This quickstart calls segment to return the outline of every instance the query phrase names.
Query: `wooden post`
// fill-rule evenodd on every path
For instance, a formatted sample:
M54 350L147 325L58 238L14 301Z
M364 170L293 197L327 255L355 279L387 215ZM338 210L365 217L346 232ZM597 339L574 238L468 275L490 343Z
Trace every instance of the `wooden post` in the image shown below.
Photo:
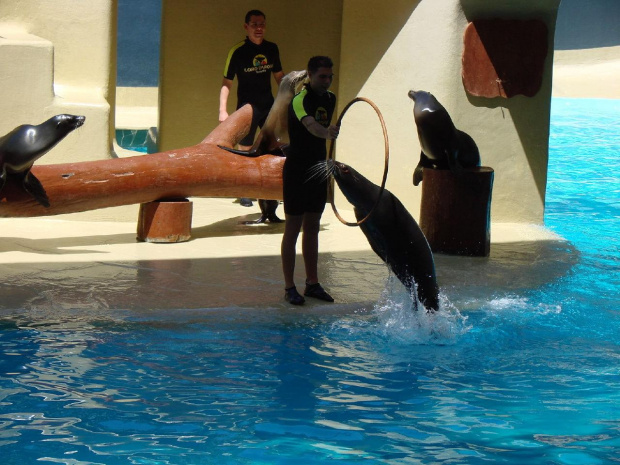
M167 243L185 242L191 238L191 226L193 206L191 202L186 199L174 199L149 202L140 205L137 233L137 239L144 242Z
M491 167L480 167L468 170L461 176L456 176L449 170L425 169L423 174L420 225L421 229L425 235L433 252L471 256L488 256L490 252L490 211L494 173Z

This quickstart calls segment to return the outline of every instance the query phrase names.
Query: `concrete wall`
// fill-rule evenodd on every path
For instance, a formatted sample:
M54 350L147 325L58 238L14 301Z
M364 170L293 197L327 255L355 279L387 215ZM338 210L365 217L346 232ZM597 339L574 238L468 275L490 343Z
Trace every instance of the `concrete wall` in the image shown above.
M163 0L163 14L161 44L159 148L165 150L197 144L218 124L219 95L225 62L229 49L246 36L243 27L245 13L251 9L260 8L267 15L267 26L266 39L278 43L285 72L298 69L305 69L308 59L314 55L329 55L338 63L340 56L340 30L342 19L342 0L289 1L265 0L260 2L241 0L233 2L218 0L207 2L203 0L185 0L181 9L178 0ZM229 97L229 112L233 112L236 104L236 86ZM336 80L334 87L339 88Z
M509 99L486 99L470 97L465 91L461 79L461 62L464 30L468 21L483 18L541 19L549 27L549 48L552 52L555 17L559 0L537 1L495 1L491 4L485 0L402 0L390 3L390 8L377 9L371 0L344 0L341 78L340 93L341 103L359 95L367 97L374 101L382 111L389 131L391 158L387 187L399 197L414 216L418 217L421 189L412 185L412 172L418 161L420 150L412 113L413 104L407 96L408 89L422 89L432 92L450 113L457 127L471 135L479 145L483 164L495 169L492 214L492 221L542 223L546 180L551 84L552 53L547 57L543 86L534 98L519 96ZM376 118L370 112L360 109L345 118L337 152L340 159L354 166L377 184L381 179L383 143Z
M0 135L21 124L37 124L58 113L84 114L87 118L85 126L69 136L42 159L44 163L53 163L104 158L109 157L114 124L109 110L114 104L114 79L116 44L116 0L53 0L1 0L0 5L0 101L2 105L0 116Z
M160 149L164 150L196 144L217 125L218 98L224 62L229 48L244 37L243 18L245 11L258 6L266 12L268 24L267 38L279 44L285 71L304 68L310 55L325 54L335 59L337 77L333 88L339 98L339 110L356 95L371 98L381 109L389 131L391 158L388 186L416 217L419 211L420 189L412 187L411 176L420 152L407 90L414 88L432 91L448 110L458 127L471 135L480 146L483 164L496 169L492 220L542 223L545 193L553 53L547 57L542 88L534 98L484 99L468 96L460 80L463 33L468 21L481 18L507 18L540 19L548 25L550 50L553 50L556 16L561 0L395 0L379 5L373 0L262 1L260 5L250 1L163 0L160 76ZM88 123L42 159L46 163L109 157L112 137L116 60L116 0L3 0L0 4L0 98L4 110L0 116L0 134L24 122L39 122L61 111L86 114ZM558 35L559 52L555 64L575 66L585 61L608 65L618 57L618 29L601 25L600 18L617 25L618 5L617 0L561 1L569 18L579 14L580 25ZM357 103L346 116L337 149L337 158L349 163L375 182L380 181L383 164L383 141L377 117L369 108ZM610 88L617 79L600 80L590 73L577 88ZM584 47L567 41L573 32L590 38ZM228 105L232 112L235 102L234 95ZM598 29L608 31L607 35L600 36Z

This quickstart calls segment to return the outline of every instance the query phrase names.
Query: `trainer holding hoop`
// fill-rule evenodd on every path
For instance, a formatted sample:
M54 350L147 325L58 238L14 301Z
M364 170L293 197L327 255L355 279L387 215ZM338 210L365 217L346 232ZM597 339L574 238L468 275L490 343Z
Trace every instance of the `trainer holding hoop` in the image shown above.
M318 272L318 238L321 217L327 201L327 180L316 177L310 178L308 170L319 162L325 161L327 154L326 141L336 139L339 133L339 127L330 124L336 105L336 97L329 89L333 80L333 62L328 56L315 56L310 59L307 67L309 82L300 93L294 97L289 107L288 118L288 127L290 143L283 169L283 196L286 221L281 248L282 265L285 283L285 299L295 305L301 305L306 301L297 291L294 281L294 276L297 239L303 226L302 245L302 253L305 265L306 278L304 295L330 302L335 300L319 285Z

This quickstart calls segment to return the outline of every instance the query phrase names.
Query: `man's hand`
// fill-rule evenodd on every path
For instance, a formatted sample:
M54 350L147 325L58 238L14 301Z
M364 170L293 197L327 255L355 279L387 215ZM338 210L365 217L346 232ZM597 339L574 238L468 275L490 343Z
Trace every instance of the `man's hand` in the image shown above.
M327 129L327 135L326 139L331 140L333 140L337 138L339 134L340 127L335 125L330 125Z

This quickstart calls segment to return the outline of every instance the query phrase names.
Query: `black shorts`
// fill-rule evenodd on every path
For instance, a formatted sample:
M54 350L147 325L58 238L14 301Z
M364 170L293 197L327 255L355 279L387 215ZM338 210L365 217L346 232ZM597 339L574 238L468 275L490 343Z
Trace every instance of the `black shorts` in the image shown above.
M262 128L265 122L271 108L262 109L252 105L253 110L253 114L250 129L248 133L243 139L238 142L239 145L244 146L252 146L254 142L255 137L257 128Z
M308 172L307 168L297 166L286 159L283 169L283 190L284 210L287 215L301 215L305 213L323 213L327 200L327 180L313 179L307 179L311 176Z

